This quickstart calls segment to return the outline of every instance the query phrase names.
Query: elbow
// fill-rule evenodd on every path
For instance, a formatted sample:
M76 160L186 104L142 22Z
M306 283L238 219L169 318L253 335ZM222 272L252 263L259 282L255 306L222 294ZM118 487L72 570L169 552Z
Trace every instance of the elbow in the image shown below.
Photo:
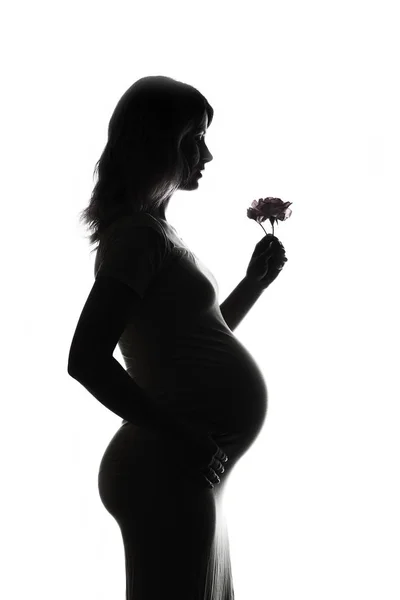
M79 367L74 363L68 362L67 371L68 375L69 375L74 378L77 378L78 371Z
M67 369L67 373L72 377L74 377L75 373L76 373L78 361L77 359L77 355L72 351L72 346L69 351L68 358Z
M99 371L99 369L106 365L112 357L106 356L95 356L92 354L90 360L84 359L70 358L68 362L67 371L69 375L75 379L79 379L85 376L86 374L95 373Z
M71 377L75 377L78 371L78 369L81 370L81 367L78 365L82 362L81 357L79 359L78 356L73 354L70 350L68 358L67 371L67 372Z
M67 371L70 376L74 378L78 378L79 374L83 372L88 370L87 360L82 357L82 355L74 356L70 354L68 360Z

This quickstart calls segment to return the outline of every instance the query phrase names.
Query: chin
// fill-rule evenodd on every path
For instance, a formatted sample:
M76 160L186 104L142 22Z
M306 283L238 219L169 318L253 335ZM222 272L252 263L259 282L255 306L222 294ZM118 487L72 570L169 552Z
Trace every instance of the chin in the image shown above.
M197 189L199 186L199 180L198 173L196 170L196 173L192 174L187 181L182 184L179 189L186 190Z

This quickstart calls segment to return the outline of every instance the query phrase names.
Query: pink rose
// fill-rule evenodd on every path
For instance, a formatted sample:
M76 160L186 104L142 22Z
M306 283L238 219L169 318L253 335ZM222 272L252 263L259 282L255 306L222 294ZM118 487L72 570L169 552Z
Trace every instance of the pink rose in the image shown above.
M250 208L247 209L247 217L254 220L260 224L267 219L269 219L271 223L273 232L274 235L274 221L278 220L283 221L290 217L292 211L289 207L293 202L284 202L278 198L269 197L253 201Z

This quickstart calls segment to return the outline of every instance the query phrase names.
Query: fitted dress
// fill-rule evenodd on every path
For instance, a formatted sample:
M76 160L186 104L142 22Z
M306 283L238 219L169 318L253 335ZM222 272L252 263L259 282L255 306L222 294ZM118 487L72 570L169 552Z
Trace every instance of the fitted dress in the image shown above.
M228 531L222 503L226 483L235 464L248 450L260 432L267 414L267 388L261 371L251 355L230 330L221 313L218 300L218 284L211 272L190 250L168 222L146 213L139 213L118 219L110 228L98 248L95 263L95 278L104 275L115 277L129 286L142 298L141 312L132 314L118 343L128 373L150 397L163 403L174 414L203 427L229 457L220 483L210 488L202 474L182 463L183 448L166 432L162 434L124 420L107 447L101 461L98 476L99 493L102 503L119 525L125 551L126 600L235 600L230 558Z

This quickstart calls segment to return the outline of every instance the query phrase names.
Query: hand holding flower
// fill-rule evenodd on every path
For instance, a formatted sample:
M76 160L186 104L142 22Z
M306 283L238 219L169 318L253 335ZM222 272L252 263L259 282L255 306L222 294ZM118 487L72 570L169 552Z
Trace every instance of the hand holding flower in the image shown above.
M281 242L273 234L267 234L256 246L246 272L246 280L250 281L256 286L264 289L272 283L281 271L287 259L285 254L285 250ZM252 219L256 220L262 227L261 223L268 218L274 228L274 220L285 220L290 216L292 212L290 208L291 202L283 202L278 198L269 197L265 199L254 200L251 206L247 211L247 216Z
M246 273L246 279L252 282L256 286L264 289L270 285L276 278L281 271L287 259L285 254L285 250L280 240L271 234L266 234L257 244L249 263Z

